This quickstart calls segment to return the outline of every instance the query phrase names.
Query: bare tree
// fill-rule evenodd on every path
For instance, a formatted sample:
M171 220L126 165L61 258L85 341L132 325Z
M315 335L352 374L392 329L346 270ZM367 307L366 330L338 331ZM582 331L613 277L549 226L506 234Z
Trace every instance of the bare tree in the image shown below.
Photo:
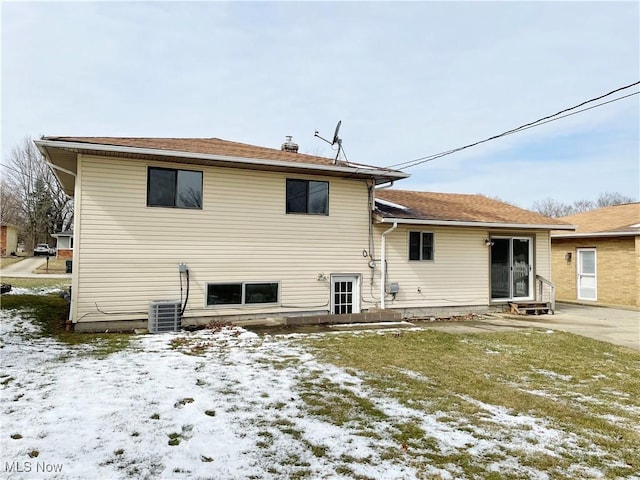
M597 208L594 202L589 200L579 200L575 201L571 207L571 214L585 212Z
M571 206L553 199L549 197L542 200L534 202L531 209L536 212L546 216L555 218L565 216L573 213Z
M586 200L579 200L572 203L574 204L566 204L548 197L541 201L537 201L533 203L531 210L547 216L556 218L588 211L607 206L634 202L634 199L616 192L606 192L601 194L596 201Z
M21 209L19 197L9 183L7 179L3 177L0 182L0 223L18 226L21 222Z
M605 192L601 193L595 203L595 208L599 208L607 206L616 205L635 202L633 198L623 195L617 192Z
M21 144L13 149L10 155L6 185L18 206L17 224L27 249L31 249L36 243L50 242L50 235L58 231L69 229L73 221L73 202L63 191L52 172L30 138L25 138Z

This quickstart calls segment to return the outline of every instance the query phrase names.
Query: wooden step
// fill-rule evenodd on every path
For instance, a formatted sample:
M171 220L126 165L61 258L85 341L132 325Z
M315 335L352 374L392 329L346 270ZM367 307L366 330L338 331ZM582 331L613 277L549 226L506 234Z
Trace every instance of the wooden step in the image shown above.
M536 314L534 315L546 314L550 313L551 309L550 302L527 301L529 302L509 302L510 309L510 313L515 314L522 315L526 314L527 315Z

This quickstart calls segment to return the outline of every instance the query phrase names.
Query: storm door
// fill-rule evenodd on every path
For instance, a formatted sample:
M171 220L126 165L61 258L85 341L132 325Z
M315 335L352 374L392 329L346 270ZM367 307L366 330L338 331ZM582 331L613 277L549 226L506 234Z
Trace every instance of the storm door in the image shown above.
M577 249L577 262L578 266L577 273L577 296L579 300L584 300L597 301L596 255L596 251L594 248L588 249L581 249Z

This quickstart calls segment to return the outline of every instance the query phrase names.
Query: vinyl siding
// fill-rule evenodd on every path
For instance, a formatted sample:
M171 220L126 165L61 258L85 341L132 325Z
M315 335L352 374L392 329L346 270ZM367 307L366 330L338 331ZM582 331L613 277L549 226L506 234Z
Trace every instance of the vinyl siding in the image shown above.
M543 277L553 282L552 274L551 259L551 249L550 236L548 231L535 233L535 268L534 273Z
M485 244L485 239L492 235L507 236L529 236L534 238L534 273L550 278L549 236L547 231L529 231L525 232L490 230L480 228L411 226L399 225L397 229L387 235L387 254L388 282L399 282L399 292L393 301L389 295L386 303L388 308L408 308L462 306L485 306L490 304L490 249ZM434 261L408 261L408 245L409 231L433 232L434 236ZM389 224L375 226L377 243L382 233L389 228ZM376 292L379 292L379 269L376 267Z
M81 218L75 245L75 286L73 319L77 321L125 320L145 318L149 300L180 299L178 263L186 263L190 271L191 288L186 316L231 315L261 312L267 314L285 311L327 311L329 307L329 281L318 281L318 274L346 273L364 274L369 272L368 261L361 252L368 249L369 225L367 187L364 181L227 168L181 166L177 168L203 171L203 210L146 206L147 166L176 168L176 164L84 155L80 157L79 196L77 218ZM205 307L206 282L260 281L280 282L280 306ZM285 187L286 177L329 181L329 215L285 214Z

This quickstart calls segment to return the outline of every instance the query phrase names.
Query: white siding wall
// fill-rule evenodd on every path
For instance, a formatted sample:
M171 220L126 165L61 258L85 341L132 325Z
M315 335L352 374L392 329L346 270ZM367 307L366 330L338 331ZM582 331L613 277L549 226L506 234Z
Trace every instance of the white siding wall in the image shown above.
M397 229L387 235L387 255L388 282L399 282L399 292L394 301L387 297L386 308L408 308L462 306L486 306L490 304L490 248L485 245L485 239L493 235L516 236L530 236L534 238L534 273L550 279L549 236L547 231L511 231L489 230L482 228L413 226L399 225ZM408 261L408 241L409 231L434 232L434 261ZM380 259L380 234L389 228L390 224L375 226L376 245ZM379 292L379 281L380 269L376 267L375 292Z
M486 231L465 228L419 227L408 227L400 224L397 229L386 235L387 254L388 282L399 282L399 292L394 302L387 300L387 307L431 307L465 305L487 305L489 288L488 272L489 252L483 241L487 236ZM434 261L408 261L408 231L434 232ZM383 229L376 225L377 238L391 225L385 224Z
M535 249L535 269L534 274L540 275L548 280L552 280L551 275L551 255L550 236L548 231L536 232Z
M76 215L81 221L76 232L74 272L76 289L72 319L79 321L145 319L149 300L180 299L178 264L184 261L190 270L191 288L186 317L223 314L272 313L283 311L325 311L329 309L329 282L318 281L318 274L345 273L369 274L368 261L361 253L368 248L368 210L367 187L363 181L236 169L167 164L129 159L81 156L78 193L81 197ZM151 207L146 206L147 169L150 165L203 171L203 210ZM281 307L205 307L205 282L230 282L234 281L280 281ZM285 178L329 180L329 216L285 214Z

